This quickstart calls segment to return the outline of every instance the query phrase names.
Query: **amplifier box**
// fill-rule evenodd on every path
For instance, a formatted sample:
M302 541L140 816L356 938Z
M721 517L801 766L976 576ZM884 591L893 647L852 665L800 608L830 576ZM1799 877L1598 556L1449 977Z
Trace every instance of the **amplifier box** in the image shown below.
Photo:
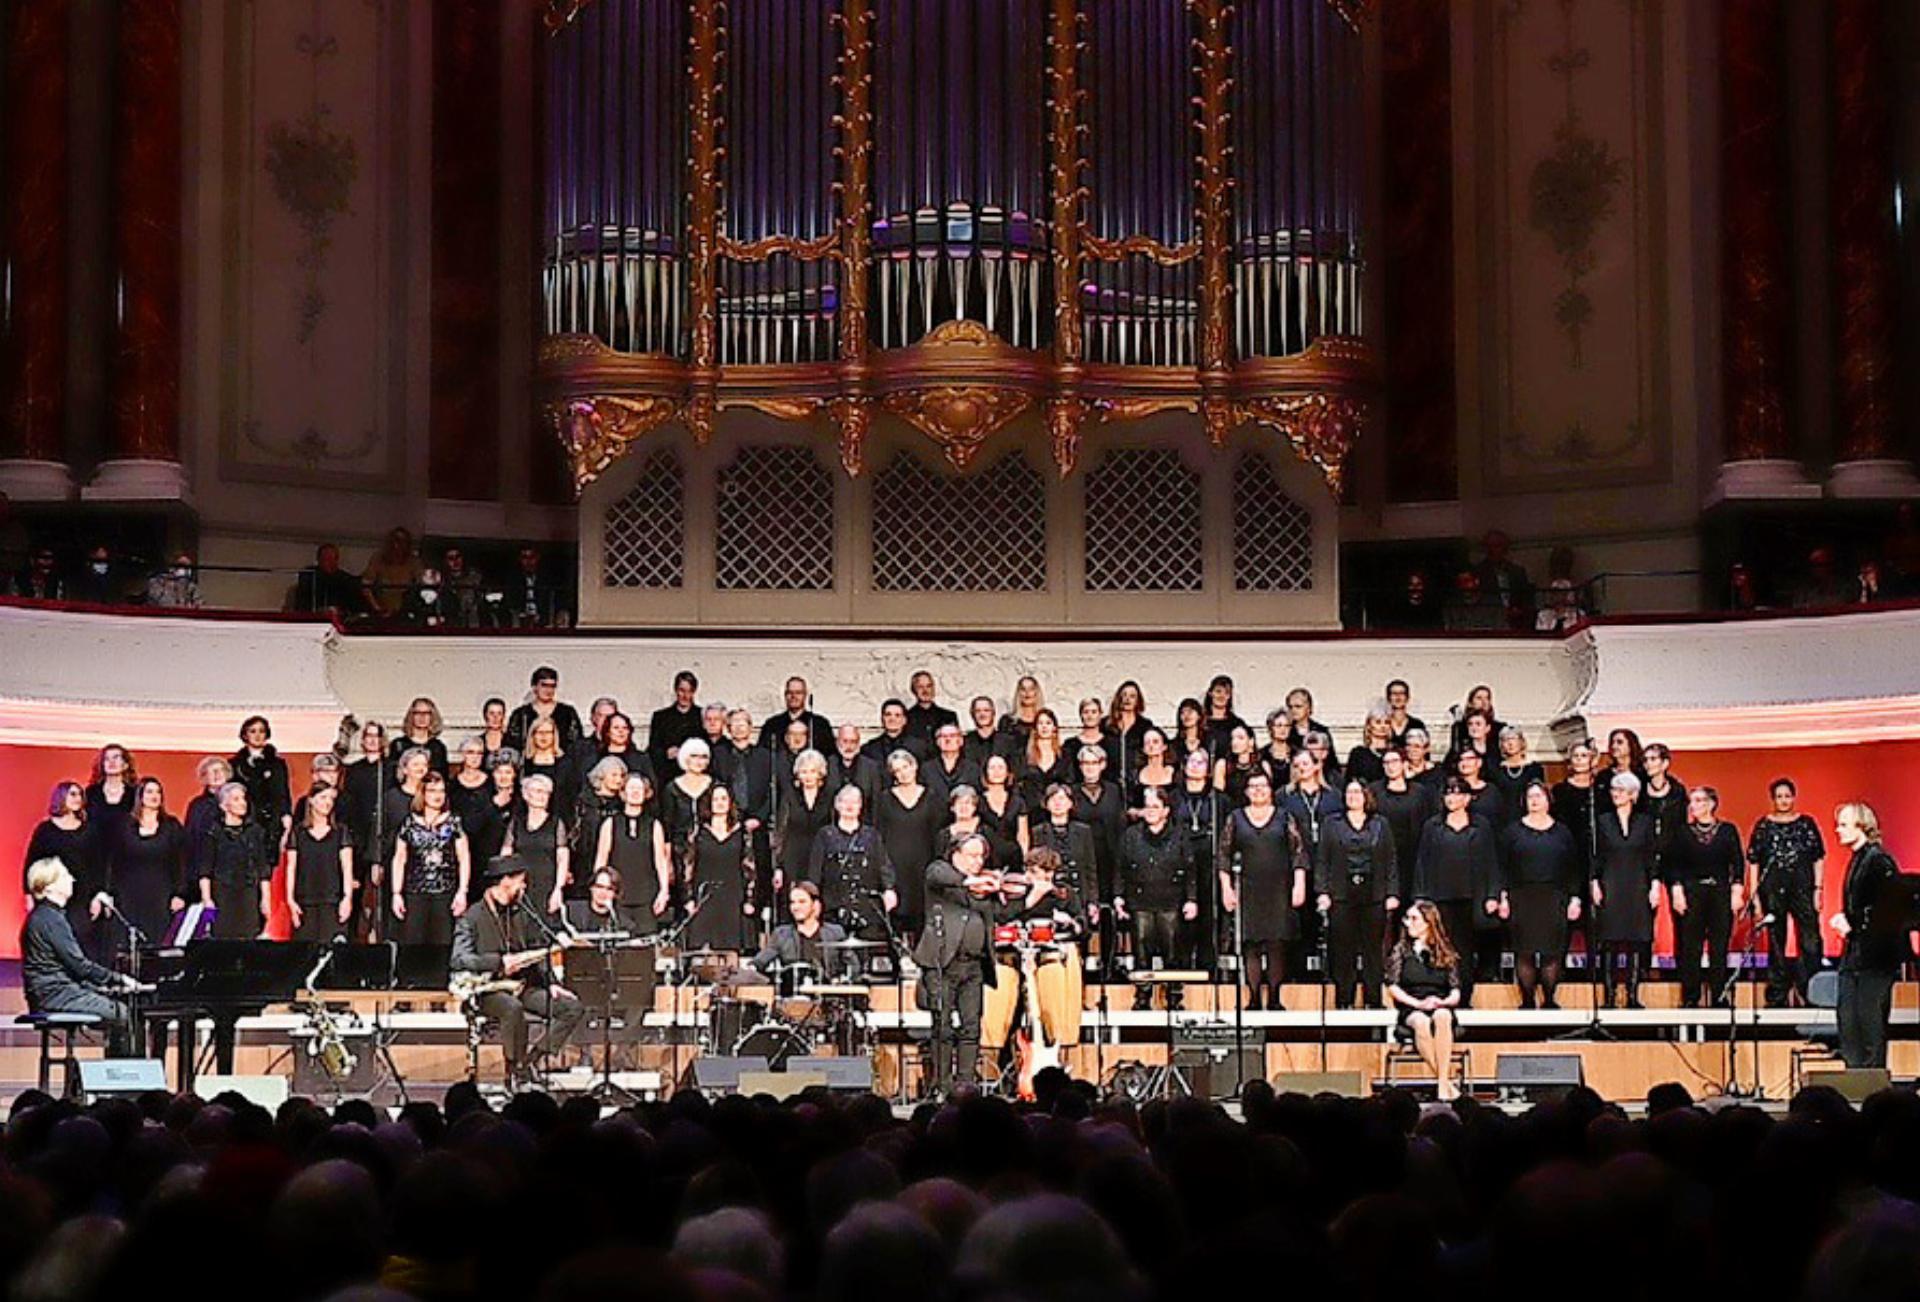
M765 1057L718 1055L703 1055L692 1060L681 1079L681 1087L698 1089L704 1092L730 1093L740 1089L742 1073L769 1071L769 1064Z
M1367 1097L1370 1092L1362 1073L1356 1070L1319 1072L1297 1071L1277 1073L1271 1080L1278 1094L1301 1094L1310 1096L1328 1094L1349 1098Z
M790 1074L800 1073L818 1077L830 1089L862 1092L871 1090L873 1083L872 1063L866 1056L796 1056L786 1059L786 1071Z
M1500 1054L1496 1056L1495 1089L1504 1098L1530 1098L1561 1093L1583 1085L1584 1079L1582 1058L1577 1054L1540 1053L1536 1054Z

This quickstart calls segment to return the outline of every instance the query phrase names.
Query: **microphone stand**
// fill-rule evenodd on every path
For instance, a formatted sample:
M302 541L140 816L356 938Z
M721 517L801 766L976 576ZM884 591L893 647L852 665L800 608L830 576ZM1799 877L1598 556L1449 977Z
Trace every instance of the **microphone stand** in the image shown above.
M905 945L892 923L890 912L885 907L883 891L868 888L862 893L877 906L886 935L891 962L896 999L896 1010L904 1034L904 982L903 961L905 954ZM903 1105L906 1101L905 1061L903 1049L897 1086L898 1100ZM903 1034L903 1045L907 1037Z
M1235 1042L1237 1091L1243 1094L1245 1085L1245 1033L1244 1012L1248 992L1244 981L1245 971L1244 911L1245 905L1242 855L1236 851L1231 860L1230 872L1233 880L1237 906L1233 911L1233 937L1235 960ZM1265 1074L1263 1061L1262 1079Z
M1761 916L1755 902L1742 910L1748 921L1748 932L1737 964L1721 988L1720 998L1728 1003L1728 1077L1722 1092L1727 1097L1765 1101L1767 1095L1760 1077L1758 1037L1759 1010L1756 1006L1754 1017L1754 1082L1751 1090L1743 1089L1738 1083L1739 1015L1737 991L1739 981L1750 965L1757 933L1771 921L1772 915Z
M1323 908L1317 910L1319 919L1318 945L1321 971L1321 979L1319 983L1318 1026L1320 1058L1320 1071L1324 1074L1328 1069L1329 1048L1328 1039L1329 1034L1327 1001L1328 989L1332 976L1330 960L1330 911Z
M144 1047L146 1037L139 1010L139 999L142 995L140 977L140 949L149 939L110 899L103 899L103 908L111 916L121 922L128 934L129 946L129 968L128 977L132 984L126 992L127 998L129 1027L138 1043L130 1048Z

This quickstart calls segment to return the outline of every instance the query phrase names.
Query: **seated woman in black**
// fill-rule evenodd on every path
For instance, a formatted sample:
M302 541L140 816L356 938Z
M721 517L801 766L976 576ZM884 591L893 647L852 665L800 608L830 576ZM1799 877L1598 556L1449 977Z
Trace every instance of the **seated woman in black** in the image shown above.
M1387 957L1385 976L1387 997L1398 1011L1400 1024L1407 1028L1423 1061L1433 1070L1440 1100L1447 1101L1459 1098L1459 1084L1452 1079L1452 1054L1456 1032L1456 1011L1462 998L1460 961L1436 907L1429 901L1417 900L1406 911L1403 922L1404 935Z

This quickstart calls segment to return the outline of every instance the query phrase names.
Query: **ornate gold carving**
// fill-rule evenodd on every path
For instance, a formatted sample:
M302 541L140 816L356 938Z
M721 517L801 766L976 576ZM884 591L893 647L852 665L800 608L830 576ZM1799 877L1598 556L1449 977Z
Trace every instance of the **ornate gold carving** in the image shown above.
M1284 435L1298 455L1321 470L1334 497L1339 496L1347 458L1359 436L1365 413L1363 402L1346 394L1317 392L1307 394L1255 398L1238 405L1236 424L1250 420Z
M816 397L747 397L723 398L720 404L722 409L743 408L754 410L781 420L796 421L808 421L827 405L826 400Z
M1216 447L1223 446L1229 433L1246 419L1245 408L1236 407L1230 400L1218 397L1207 397L1200 403L1203 426L1211 444Z
M1176 266L1192 260L1201 254L1201 246L1199 240L1190 240L1175 246L1169 246L1150 236L1143 234L1134 234L1118 239L1110 239L1099 236L1083 228L1079 234L1089 256L1103 261L1112 262L1136 255L1144 255L1161 266Z
M684 420L696 443L703 446L711 439L717 419L718 405L716 396L712 389L696 388L688 395L684 409Z
M611 358L619 356L595 336L577 333L543 336L538 344L537 357L538 365L542 368L565 365L576 362Z
M718 136L721 128L719 63L722 38L721 0L692 0L689 38L688 89L690 104L688 177L689 212L687 265L690 325L690 373L689 424L702 441L711 431L717 381L718 243L720 189Z
M1079 19L1076 0L1051 0L1047 81L1050 104L1050 161L1052 232L1050 254L1053 272L1055 324L1053 354L1061 365L1077 365L1083 354L1079 288L1080 278L1081 200L1085 192L1080 180L1083 167L1078 126L1079 91L1077 73Z
M986 439L1030 407L1032 396L1016 389L979 385L956 384L932 386L890 393L882 401L887 410L903 418L942 447L954 468L965 471Z
M842 268L839 309L839 355L844 363L859 364L868 353L867 315L871 230L871 194L870 173L872 148L871 71L873 17L869 0L843 0L841 13L834 17L844 32L840 68L834 80L842 95L842 112L833 119L842 139L833 152L840 163L841 226L839 231ZM843 422L843 462L845 445Z
M922 338L916 346L924 350L997 349L1006 347L1003 341L982 324L968 319L954 319L940 324Z
M548 417L571 460L576 494L599 476L610 464L624 454L633 443L672 419L678 405L670 398L659 396L633 397L598 395L547 404Z
M1199 399L1192 397L1118 397L1098 400L1095 405L1099 410L1103 420L1111 422L1136 420L1167 411L1199 412L1200 406Z
M1232 9L1226 0L1189 0L1200 30L1194 46L1198 55L1199 94L1195 101L1200 142L1198 188L1198 229L1201 265L1200 290L1202 299L1199 361L1204 382L1213 388L1223 382L1230 363L1231 282L1229 256L1230 224L1229 196L1233 184L1229 160L1229 121L1231 48L1226 35Z
M827 405L837 427L839 448L842 466L850 477L859 478L865 471L865 447L872 420L872 408L870 400L863 397L848 396L834 399Z
M718 254L737 262L762 262L776 255L784 254L803 262L817 261L832 254L840 242L840 232L833 231L811 240L784 234L776 234L745 242L734 239L723 232L717 236Z
M1082 425L1093 404L1087 399L1071 395L1054 397L1047 403L1045 415L1050 437L1052 455L1062 479L1068 477L1077 466L1082 435Z

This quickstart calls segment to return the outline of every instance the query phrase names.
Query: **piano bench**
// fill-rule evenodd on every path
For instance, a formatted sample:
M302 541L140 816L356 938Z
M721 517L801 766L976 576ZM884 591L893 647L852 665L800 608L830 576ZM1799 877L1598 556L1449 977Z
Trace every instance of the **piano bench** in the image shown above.
M78 1057L75 1038L78 1033L99 1027L103 1021L99 1016L87 1013L49 1011L23 1013L16 1017L14 1024L33 1027L39 1032L38 1087L42 1093L51 1093L52 1067L57 1063L63 1068L63 1097L72 1097L79 1092ZM55 1054L55 1036L62 1037L59 1055Z

